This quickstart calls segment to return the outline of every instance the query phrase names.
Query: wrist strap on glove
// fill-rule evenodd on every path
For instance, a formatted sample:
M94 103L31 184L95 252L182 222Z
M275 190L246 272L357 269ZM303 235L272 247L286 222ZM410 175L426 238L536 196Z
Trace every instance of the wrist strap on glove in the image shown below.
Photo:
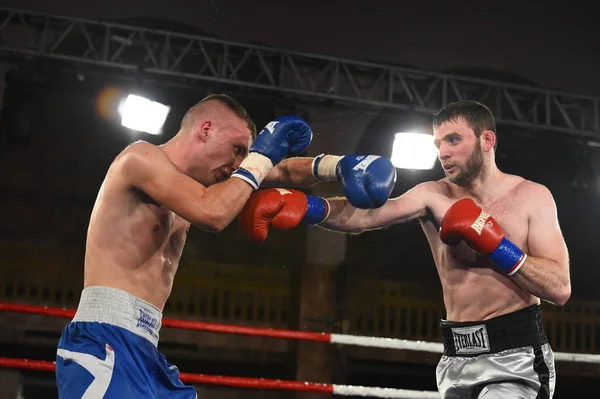
M257 190L265 177L274 166L271 160L267 157L256 152L252 152L242 162L237 170L233 172L232 177L236 177L246 181L256 190Z
M312 172L313 176L325 182L337 181L338 179L336 172L337 163L344 157L340 156L330 155L321 154L314 158L312 165Z
M493 261L501 270L509 276L513 275L523 266L528 256L518 247L513 243L504 237L496 249L489 255L489 259Z
M308 199L307 208L304 218L301 220L305 223L311 225L318 224L326 220L329 215L330 206L327 200L321 197L308 195L307 198Z

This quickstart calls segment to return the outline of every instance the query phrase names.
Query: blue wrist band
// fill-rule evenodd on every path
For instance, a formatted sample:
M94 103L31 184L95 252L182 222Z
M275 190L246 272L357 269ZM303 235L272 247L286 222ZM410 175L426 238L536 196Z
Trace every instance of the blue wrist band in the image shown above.
M306 213L302 221L310 225L319 223L326 219L329 213L329 204L325 199L321 197L308 195L307 197L308 201Z
M236 177L241 179L247 182L248 183L256 190L258 189L259 185L255 178L253 174L246 170L242 168L238 168L237 170L232 173L232 177Z
M517 246L505 237L504 237L496 249L489 255L489 259L493 261L503 272L510 276L516 273L522 266L525 262L527 255Z

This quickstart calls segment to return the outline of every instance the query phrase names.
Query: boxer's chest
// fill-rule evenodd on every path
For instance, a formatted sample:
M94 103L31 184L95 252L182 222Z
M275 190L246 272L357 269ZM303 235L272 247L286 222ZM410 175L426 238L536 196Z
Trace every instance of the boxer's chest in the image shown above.
M480 204L501 226L506 237L522 248L527 245L527 239L529 224L528 212L526 208L523 200L517 197L505 197L488 204Z
M152 232L153 240L156 247L164 250L164 255L173 256L180 256L184 246L190 226L190 223L164 207L153 207L152 212L153 225Z
M169 253L178 258L180 257L184 247L189 229L191 224L179 216L172 214L172 222L170 231L166 240L165 252Z
M509 195L483 203L479 203L476 201L478 205L484 208L501 226L507 238L523 249L527 251L527 241L529 226L529 219L526 207L525 199L515 196L507 196ZM431 211L438 229L441 224L441 222L448 209L460 198L455 198L451 196L442 196L436 204L433 204ZM453 248L452 251L459 251L462 246Z

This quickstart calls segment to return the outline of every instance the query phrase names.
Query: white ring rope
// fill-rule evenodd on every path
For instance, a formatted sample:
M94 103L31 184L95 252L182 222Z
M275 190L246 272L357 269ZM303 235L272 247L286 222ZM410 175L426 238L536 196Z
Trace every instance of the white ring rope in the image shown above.
M369 347L385 348L389 349L406 350L420 351L436 353L443 353L443 344L434 342L422 341L414 341L402 339L361 336L337 334L331 334L331 343ZM596 363L600 364L600 354L571 353L563 352L554 352L555 361L562 361L588 363Z
M427 399L439 399L440 397L439 393L432 391L419 391L399 389L373 387L353 386L337 385L333 384L333 395L350 396L360 396L367 397L388 398L415 399Z

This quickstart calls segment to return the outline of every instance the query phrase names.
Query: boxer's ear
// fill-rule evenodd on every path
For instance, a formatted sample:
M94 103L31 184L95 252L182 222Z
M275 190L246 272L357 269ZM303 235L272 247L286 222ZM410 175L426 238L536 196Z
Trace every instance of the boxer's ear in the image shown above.
M490 130L486 130L484 131L483 131L480 137L481 137L481 141L483 146L483 151L486 152L492 151L496 142L496 136L494 132Z
M207 141L208 138L210 134L213 127L213 126L212 122L208 121L204 121L200 126L198 132L196 133L201 141Z

